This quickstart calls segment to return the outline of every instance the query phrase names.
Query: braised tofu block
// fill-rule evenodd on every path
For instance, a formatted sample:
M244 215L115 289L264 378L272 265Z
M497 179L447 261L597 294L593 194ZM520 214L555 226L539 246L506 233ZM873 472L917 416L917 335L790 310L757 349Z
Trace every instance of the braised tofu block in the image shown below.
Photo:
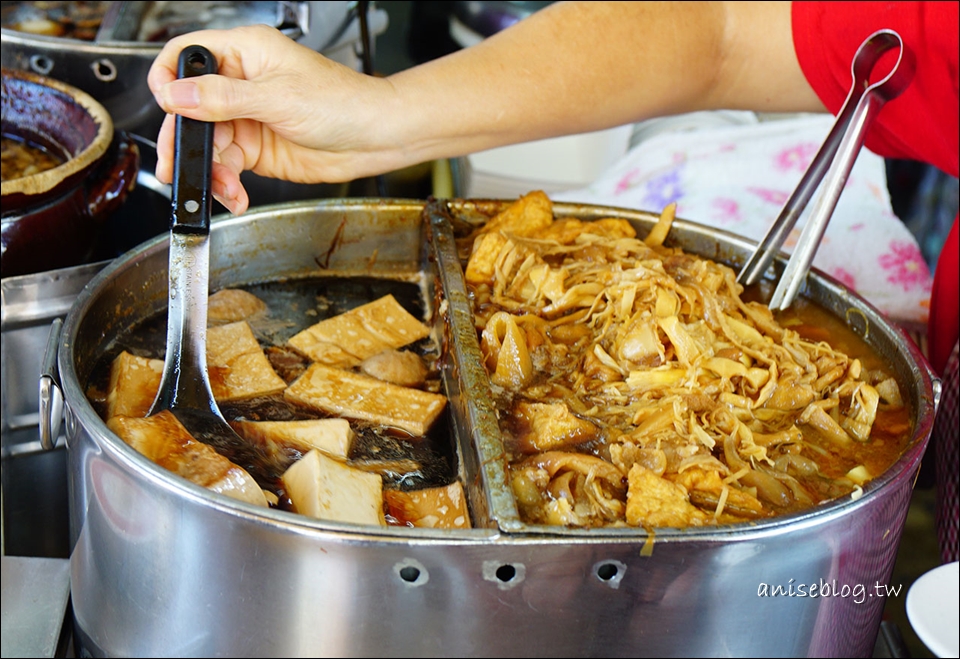
M592 441L598 438L599 431L596 425L573 414L565 403L538 403L519 400L515 405L513 418L518 442L518 448L525 453L535 453L560 449Z
M360 524L384 525L382 483L380 476L355 469L316 450L311 450L286 470L282 479L297 513L321 519Z
M544 191L536 190L524 195L486 223L483 230L491 232L498 231L523 236L531 235L550 226L554 222L552 201Z
M552 202L543 191L534 191L521 197L485 224L474 242L472 252L465 269L465 280L471 284L489 283L493 281L503 250L508 247L517 251L513 257L519 260L531 252L512 243L509 236L527 236L545 230L554 223Z
M229 324L209 328L207 334L207 366L211 386L215 399L219 402L226 402L256 397L279 394L285 389L286 383L274 370L248 324L244 320Z
M392 489L384 490L383 494L389 516L395 524L432 528L459 529L471 528L470 519L462 486L458 481L447 486L405 491Z
M684 487L663 478L636 462L628 472L628 488L625 517L628 524L636 526L645 524L654 527L677 527L700 526L710 522L711 516L699 509L689 502L687 492Z
M355 436L347 420L330 418L286 421L235 421L230 424L242 437L253 444L261 446L272 454L287 452L304 454L315 448L329 456L346 460Z
M286 382L276 374L247 323L242 321L208 329L207 344L208 373L215 398L219 403L281 393L286 386ZM111 366L109 386L107 394L107 419L114 416L145 417L149 412L160 385L164 364L163 360L139 357L123 351L114 360Z
M139 357L123 350L113 361L111 365L109 384L106 400L107 406L106 419L116 416L135 417L147 417L159 388L164 364L162 360Z
M129 445L159 466L179 475L196 484L221 494L257 505L268 506L264 493L248 472L217 452L210 446L194 439L171 412L166 410L149 417L143 418L115 416L107 420L108 428Z
M261 299L249 292L239 289L223 289L209 296L208 301L208 324L217 325L247 320L267 311L267 305Z
M476 285L493 281L496 270L496 265L502 251L509 243L508 239L498 233L494 232L482 234L474 241L472 251L464 272L467 283Z
M584 222L584 234L592 234L614 239L625 238L632 238L636 237L636 231L632 224L627 220L619 218L608 218L588 222Z
M317 323L290 338L287 344L319 363L346 368L355 366L365 359L388 349L400 348L429 335L429 328L400 305L392 295L387 295L379 299Z
M314 364L284 392L284 397L291 402L330 415L362 420L386 426L396 427L417 435L425 435L446 405L446 397L442 395L399 386L356 373L319 364Z

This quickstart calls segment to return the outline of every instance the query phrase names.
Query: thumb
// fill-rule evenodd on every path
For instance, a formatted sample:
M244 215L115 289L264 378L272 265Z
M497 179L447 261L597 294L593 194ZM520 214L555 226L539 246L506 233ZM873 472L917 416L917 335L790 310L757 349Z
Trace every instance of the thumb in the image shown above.
M181 79L168 83L161 87L158 100L165 111L169 113L179 114L182 110L189 109L194 109L199 106L200 98L199 90L193 80L183 80Z
M224 121L245 116L237 113L242 109L249 110L244 103L244 92L245 81L238 80L218 75L209 75L192 78L174 80L162 86L159 91L158 100L162 108L168 113L179 114L194 119L211 122Z

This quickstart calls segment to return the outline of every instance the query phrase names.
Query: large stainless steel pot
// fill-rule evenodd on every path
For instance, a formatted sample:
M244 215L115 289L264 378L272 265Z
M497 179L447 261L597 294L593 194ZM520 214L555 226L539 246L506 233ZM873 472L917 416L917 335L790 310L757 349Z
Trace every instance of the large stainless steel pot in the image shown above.
M803 293L833 309L888 359L917 418L908 449L892 469L868 485L861 498L836 501L806 513L735 527L648 532L622 529L570 530L521 525L507 487L493 411L482 397L485 380L476 355L476 337L447 218L417 201L355 199L268 206L237 218L216 218L211 231L211 286L222 287L333 270L401 277L420 272L447 297L437 323L449 352L443 379L450 399L450 436L458 445L460 475L467 488L475 528L461 531L357 527L256 508L194 486L146 460L109 432L86 398L84 386L95 363L119 332L162 309L166 301L167 239L161 236L126 254L104 269L84 290L66 318L57 358L65 400L71 500L72 597L79 648L93 656L579 656L834 656L870 656L876 638L889 582L915 476L931 430L939 384L912 343L869 305L833 281L814 273ZM753 245L730 234L677 220L670 241L711 258L742 263ZM591 219L614 216L632 220L644 235L657 218L650 213L557 203L556 212ZM454 202L454 211L471 214L490 205ZM764 585L783 590L780 596L761 596Z

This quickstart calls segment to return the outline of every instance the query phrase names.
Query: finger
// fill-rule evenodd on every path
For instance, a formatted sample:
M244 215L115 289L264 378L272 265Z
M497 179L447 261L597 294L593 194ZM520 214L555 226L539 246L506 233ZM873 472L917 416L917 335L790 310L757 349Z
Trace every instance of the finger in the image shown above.
M249 117L260 109L258 99L262 95L253 83L268 69L276 69L278 62L286 59L276 51L293 46L315 56L313 51L300 46L277 30L263 25L237 27L230 30L206 30L194 32L169 41L155 60L148 75L151 90L165 111L208 121L218 121L238 117ZM179 53L190 44L201 44L213 53L218 63L217 74L178 80L176 75Z
M212 52L219 62L223 59L224 47L228 47L233 38L228 30L200 30L168 39L151 65L147 78L148 86L155 95L163 85L177 78L178 62L181 51L188 46L196 44L202 45Z
M222 122L216 124L214 139L214 162L216 167L220 168L220 181L223 186L221 193L226 199L233 199L238 197L243 188L239 181L241 175L246 168L244 149L234 141L236 133L234 122Z
M175 64L172 68L166 60L167 48L165 47L153 62L148 72L147 79L148 87L157 100L160 105L159 91L162 86L177 78Z
M232 199L238 196L242 187L239 183L239 176L243 169L243 156L240 147L232 144L233 128L229 122L216 125L215 130L213 171L220 171L218 183L223 187L216 193L225 198ZM157 139L157 162L154 176L163 183L171 183L173 178L175 151L175 135L176 115L168 115L162 123Z
M178 79L179 57L183 49L191 45L201 43L213 52L218 61L223 59L222 55L217 56L222 38L217 30L204 30L173 38L167 41L151 65L147 77L148 86L156 101L166 112L176 112L168 104L161 93L161 89L168 84Z
M214 162L211 171L212 178L211 189L215 198L233 214L240 214L247 209L249 202L247 193L240 180L239 173L219 162Z
M230 143L225 149L220 150L217 154L217 160L221 164L239 177L239 176L245 168L244 165L245 160L244 153L240 146L234 143Z
M173 175L173 167L175 128L175 123L176 117L173 115L167 115L163 121L157 137L157 162L155 172L155 177L163 183L172 183Z
M164 107L164 102L160 94L160 89L165 85L177 79L178 62L181 51L186 47L195 43L204 42L216 53L220 39L216 30L204 30L173 38L167 41L151 65L147 77L148 86L159 106Z
M180 114L198 120L215 122L241 118L261 118L264 103L271 102L272 94L264 94L257 83L220 75L206 75L184 79L173 80L163 85L158 91L159 103L166 112Z
M234 122L221 122L215 124L214 139L214 152L215 158L220 159L221 153L227 149L235 140L235 135Z

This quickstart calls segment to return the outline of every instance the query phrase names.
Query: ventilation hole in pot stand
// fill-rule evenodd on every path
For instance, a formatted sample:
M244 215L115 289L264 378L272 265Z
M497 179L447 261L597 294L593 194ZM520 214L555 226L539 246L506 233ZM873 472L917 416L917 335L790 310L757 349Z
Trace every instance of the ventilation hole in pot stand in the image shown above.
M108 59L99 59L91 64L91 68L96 78L103 82L113 82L117 77L117 67Z
M53 60L48 57L41 55L32 55L29 61L31 69L41 75L48 75L52 71L54 64Z
M429 574L425 567L418 561L411 559L406 559L394 565L394 571L399 577L404 586L420 587L429 581Z
M626 571L626 565L619 561L609 559L594 564L593 570L600 582L614 589L618 588Z
M495 584L500 590L509 590L519 585L524 581L526 574L526 566L522 563L506 563L496 560L483 561L482 570L482 575L484 580Z
M496 575L499 580L506 583L514 579L516 575L516 568L512 565L506 564L499 567L496 571Z
M618 570L617 566L612 564L607 563L599 566L597 570L597 575L602 581L607 581L617 576Z
M415 582L420 576L420 570L414 567L408 567L401 568L399 573L401 578L405 581L410 582Z

